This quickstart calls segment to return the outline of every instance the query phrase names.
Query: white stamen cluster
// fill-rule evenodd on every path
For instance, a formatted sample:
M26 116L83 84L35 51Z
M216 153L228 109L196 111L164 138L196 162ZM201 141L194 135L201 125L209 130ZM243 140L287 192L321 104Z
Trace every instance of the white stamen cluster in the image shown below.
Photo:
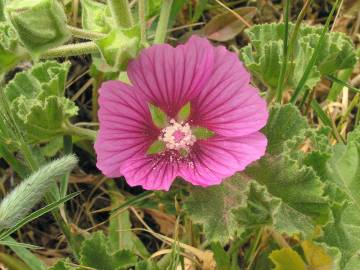
M162 129L161 134L158 139L162 141L166 144L166 149L177 150L182 150L180 149L188 150L195 143L196 139L197 138L193 135L189 124L187 122L186 124L177 122L173 119L171 119L169 124L166 128ZM177 142L177 141L174 135L176 131L180 131L183 135L183 139L182 137L181 140Z

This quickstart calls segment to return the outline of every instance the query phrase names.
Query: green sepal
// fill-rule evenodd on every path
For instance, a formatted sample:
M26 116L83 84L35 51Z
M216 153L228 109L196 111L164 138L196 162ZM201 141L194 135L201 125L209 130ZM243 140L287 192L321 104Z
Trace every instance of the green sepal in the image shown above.
M114 29L108 34L103 38L96 40L95 42L99 49L101 54L101 61L97 60L98 66L96 67L100 70L107 72L121 71L125 70L127 65L130 60L136 57L141 47L140 38L140 30L138 26L134 26L134 27L126 29Z
M91 0L81 0L82 12L82 27L86 30L104 33L108 33L111 29L111 25L109 23L109 19L107 18L111 18L111 15L109 9L105 4Z
M166 147L165 143L163 141L157 140L155 142L151 144L147 151L147 154L151 154L150 155L159 153L164 151Z
M189 102L185 104L179 111L176 117L176 118L179 122L183 121L187 121L190 115L191 111L191 103Z
M215 132L212 131L206 128L202 127L192 127L192 129L191 129L194 136L199 140L203 140L208 139L214 136L215 136Z
M71 35L66 23L66 15L60 3L56 0L35 0L31 1L25 0L21 0L17 1L7 1L5 7L5 11L8 21L10 21L16 32L19 38L24 45L34 57L39 56L43 51L61 45L70 39Z
M168 123L169 120L168 117L164 111L163 111L158 107L150 103L149 106L149 108L151 115L152 120L155 126L161 129L166 127Z

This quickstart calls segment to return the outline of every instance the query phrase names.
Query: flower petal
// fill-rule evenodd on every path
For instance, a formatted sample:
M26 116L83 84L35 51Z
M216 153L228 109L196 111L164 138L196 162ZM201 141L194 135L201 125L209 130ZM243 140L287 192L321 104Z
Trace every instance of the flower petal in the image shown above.
M134 186L141 185L144 189L151 190L168 190L178 174L179 171L177 163L170 162L170 156L153 155L153 156L139 154L123 163L121 170L127 182L130 186Z
M210 76L213 64L214 50L210 43L205 39L194 36L185 44L174 48L167 44L161 45L155 45L142 51L139 57L129 63L128 70L129 77L135 88L144 94L147 101L159 107L167 113L169 117L174 117L181 108L183 106L202 89L204 85Z
M109 81L102 84L100 91L99 103L100 107L98 115L99 115L100 129L95 144L95 150L97 154L97 166L103 173L109 177L118 177L122 175L120 167L123 162L137 153L145 153L148 148L157 137L160 132L152 125L150 113L145 102L144 102L137 96L135 91L129 86L118 81Z
M215 48L214 64L214 68L211 76L208 82L195 98L191 101L192 113L190 118L193 124L205 127L223 136L243 136L260 130L266 123L268 115L265 101L259 95L257 90L249 84L250 80L250 75L239 60L236 54L228 51L222 46Z
M265 136L259 132L258 132L242 137L229 137L217 136L207 140L202 140L197 142L191 156L192 162L182 164L180 176L195 185L206 186L219 184L226 178L235 174L236 172L244 170L247 165L263 156L266 150L267 140Z

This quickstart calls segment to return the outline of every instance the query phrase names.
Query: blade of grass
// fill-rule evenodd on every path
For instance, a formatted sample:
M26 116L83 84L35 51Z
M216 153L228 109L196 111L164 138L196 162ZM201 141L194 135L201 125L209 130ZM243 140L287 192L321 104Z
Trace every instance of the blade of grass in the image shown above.
M12 245L8 247L23 261L23 262L27 264L27 266L31 268L31 270L46 270L48 269L42 261L33 254L27 249L19 246ZM15 242L17 241L10 237L9 237L4 240L8 241Z
M296 102L299 95L305 86L305 84L318 57L320 51L324 43L325 39L325 35L329 29L329 26L332 18L339 3L339 0L336 0L335 4L333 6L324 26L318 42L310 60L306 67L305 71L298 84L296 88L294 93L289 101L293 104Z
M136 205L138 203L144 200L153 196L154 196L154 192L150 191L145 191L139 195L127 200L126 202L117 207L111 211L111 214L113 214L124 209L129 207L130 206Z
M21 247L29 249L42 249L42 247L37 246L29 244L16 242L12 241L2 240L0 240L0 245L3 245L11 247Z
M341 85L341 86L346 87L350 90L354 92L355 93L360 93L360 89L358 89L351 85L331 75L326 75L325 78L332 81L333 82L334 82Z
M166 39L166 35L168 28L169 21L171 9L172 8L173 0L163 0L159 20L156 31L155 35L154 44L159 44L164 43L165 39Z

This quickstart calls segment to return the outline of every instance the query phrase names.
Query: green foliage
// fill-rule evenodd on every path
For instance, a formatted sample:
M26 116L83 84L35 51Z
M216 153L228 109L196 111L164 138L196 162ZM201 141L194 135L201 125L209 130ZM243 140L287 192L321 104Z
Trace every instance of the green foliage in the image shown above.
M104 71L109 72L120 71L125 69L129 60L133 59L138 53L141 47L140 40L140 30L138 26L134 26L134 27L126 29L114 29L103 38L96 40L95 42L99 49L101 53L101 61L97 60L97 68Z
M60 135L64 134L64 127L71 117L77 114L77 108L73 102L64 97L65 85L69 67L69 63L60 64L52 61L48 61L34 65L30 70L28 70L17 74L14 79L7 84L4 91L9 102L11 111L21 129L25 132L25 136L29 142L43 142Z
M328 195L332 200L332 220L324 229L325 233L321 240L325 242L330 246L337 247L342 252L341 267L345 269L359 269L360 265L360 261L358 257L358 252L360 249L360 191L359 187L360 179L360 143L359 128L348 135L348 145L336 145L334 148L334 154L327 164L327 177L331 184L328 188Z
M241 49L241 57L250 71L267 86L271 89L277 89L282 62L283 38L285 29L284 24L273 24L255 25L246 31L250 39L250 44ZM314 87L320 80L321 76L331 74L336 71L353 67L357 60L352 42L346 35L336 32L325 33L325 41L315 64L305 84L309 88ZM322 28L302 25L299 32L291 55L293 60L289 59L287 66L289 70L287 74L288 78L286 87L291 88L295 88L298 84L305 71L307 64L310 59L319 40ZM294 28L294 24L289 24L290 34Z
M108 7L104 4L97 2L93 0L81 0L82 10L82 27L86 30L94 31L95 32L108 33L111 29L109 21L111 16Z
M289 235L300 234L305 238L313 238L316 224L324 224L328 221L330 213L327 199L324 193L325 186L316 172L323 172L329 154L326 146L326 138L310 129L305 120L293 105L276 106L270 110L270 114L268 124L263 130L269 141L267 153L264 157L247 168L244 173L238 174L225 181L219 186L207 188L193 188L190 197L186 203L186 209L190 214L193 221L203 224L206 236L209 241L218 241L225 243L236 235L247 229L255 230L264 226L272 226L278 231ZM311 151L301 153L300 149L305 144L311 145ZM323 162L316 163L316 157L323 157ZM249 178L255 180L249 182Z
M245 199L243 192L246 188L246 182L238 174L226 180L220 185L206 188L196 187L192 188L191 195L186 202L185 207L193 222L203 224L206 237L209 241L218 241L223 244L227 243L229 239L231 239L236 235L242 233L243 229L239 227L232 209L243 203Z
M16 34L9 24L5 22L1 22L0 18L0 64L1 62L0 69L0 76L7 71L12 68L21 60L26 56L26 52L24 48L20 46Z
M36 0L32 1L24 0L16 0L12 1L7 1L5 7L6 16L16 31L19 38L24 45L34 56L38 56L43 51L60 45L67 41L70 37L70 33L66 25L66 15L62 7L58 1L54 0Z
M137 257L131 252L127 250L121 250L114 253L110 253L107 239L101 231L94 233L89 239L87 239L83 242L81 250L81 258L80 260L82 265L94 268L98 270L116 270L127 269L127 268L135 265L137 261Z

